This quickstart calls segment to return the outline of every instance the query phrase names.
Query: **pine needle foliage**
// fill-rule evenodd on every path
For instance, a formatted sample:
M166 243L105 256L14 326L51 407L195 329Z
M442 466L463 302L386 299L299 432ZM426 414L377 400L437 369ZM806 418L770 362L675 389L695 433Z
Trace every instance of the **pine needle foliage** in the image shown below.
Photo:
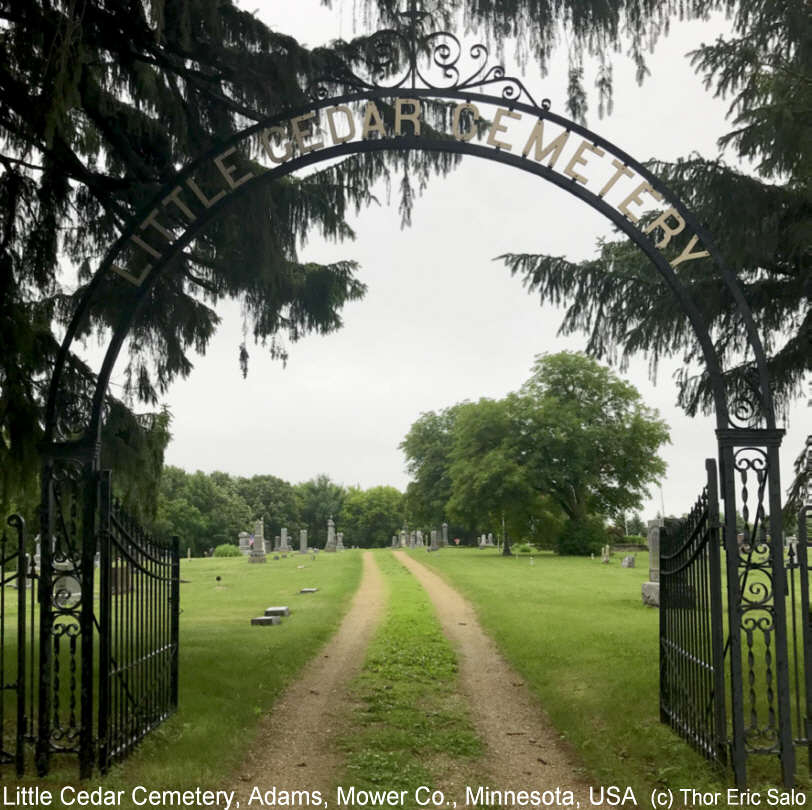
M804 0L765 0L730 5L734 32L692 52L693 65L704 75L708 89L731 102L728 115L734 128L719 140L719 148L727 150L728 160L691 155L672 163L652 160L649 167L684 201L714 238L722 256L737 275L768 353L769 372L780 412L802 391L804 377L812 368L812 267L809 260L812 241L812 196L810 189L812 146L812 18ZM661 357L682 353L686 363L678 377L680 403L690 415L713 407L709 378L701 369L701 353L686 318L674 305L673 296L653 274L646 258L627 241L602 241L594 259L573 263L560 256L507 253L499 258L544 302L567 306L561 333L586 332L590 355L625 364L633 354L647 353L654 372ZM725 363L728 387L732 393L746 391L754 368L735 303L710 261L680 265L676 272L711 327L716 346ZM752 166L749 171L732 166L730 158Z

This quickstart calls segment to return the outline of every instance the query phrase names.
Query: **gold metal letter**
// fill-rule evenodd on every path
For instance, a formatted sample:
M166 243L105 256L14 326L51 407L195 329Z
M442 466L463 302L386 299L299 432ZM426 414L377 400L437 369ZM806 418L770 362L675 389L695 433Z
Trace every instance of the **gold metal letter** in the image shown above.
M659 227L663 229L663 237L655 246L659 249L666 247L669 243L672 237L677 235L682 232L686 224L675 208L671 207L664 212L643 231L647 234ZM672 219L676 221L676 227L670 227L667 220Z
M338 105L326 111L328 123L332 140L335 145L339 145L348 141L355 137L355 125L352 116L352 112L348 106L344 105ZM334 115L339 112L345 115L349 129L348 135L339 136L334 121Z
M362 139L367 139L370 132L374 130L379 132L382 138L386 136L383 121L375 103L369 100L365 106L362 133Z
M282 127L272 127L260 131L259 135L261 144L268 158L273 162L277 164L282 164L291 158L293 153L293 146L290 140L287 141L285 153L280 157L276 157L273 152L271 140L269 136L275 134L282 138L288 138L288 133Z
M166 207L169 203L173 203L186 217L190 222L194 222L196 218L194 214L191 210L179 197L183 190L181 186L177 186L162 200L162 204Z
M237 181L231 176L237 171L237 167L233 165L226 166L224 163L225 158L236 152L236 147L231 147L214 158L214 162L220 172L231 189L235 189L253 177L253 172L249 172Z
M566 130L560 134L544 148L543 145L543 120L539 119L535 125L522 152L522 157L527 157L531 149L534 148L534 161L541 162L548 154L552 153L547 165L551 169L559 158L563 149L567 142L570 133Z
M586 160L583 156L583 151L588 150L599 156L603 156L605 154L604 150L599 147L595 146L586 140L583 140L576 150L572 158L569 162L564 170L564 174L568 175L578 182L586 185L587 181L586 177L576 172L575 165L586 165Z
M631 204L639 205L643 204L642 197L643 193L648 193L655 199L659 201L662 200L662 195L654 189L648 182L644 181L637 186L620 204L617 209L625 215L634 223L639 222L639 217L628 209Z
M611 163L616 169L615 173L604 186L600 191L598 196L602 197L612 189L621 176L633 177L634 175L633 171L620 161L614 158Z
M304 132L299 129L299 124L305 121L315 118L315 112L311 111L303 115L295 117L290 120L292 134L297 143L302 155L315 151L324 147L323 141L319 141L309 146L305 146L304 138L309 132Z
M187 185L192 191L205 208L210 208L226 194L226 190L221 190L211 198L207 198L203 192L192 178L188 178L186 181Z
M476 133L476 127L472 126L468 131L462 132L460 128L461 119L461 115L464 110L470 110L472 114L474 122L478 121L480 117L479 110L474 104L468 103L460 103L455 107L453 115L453 134L455 138L460 141L466 142L472 139Z
M501 124L502 117L506 116L517 121L521 119L521 115L500 106L497 110L488 135L487 144L507 151L512 151L512 146L505 142L496 140L496 133L507 132L507 127Z
M175 238L175 235L155 219L159 213L157 209L153 209L146 219L140 224L140 229L143 230L150 226L154 228L166 238L169 242L173 242Z
M421 127L420 118L422 111L420 101L416 99L397 99L395 113L395 135L402 135L401 126L404 120L412 122L414 129L413 134L417 136L421 135ZM413 109L413 113L403 114L403 104L411 105Z
M698 238L695 234L691 239L686 247L679 256L670 263L671 267L675 268L680 264L684 262L706 257L710 255L708 251L704 250L694 253L690 253L698 241Z

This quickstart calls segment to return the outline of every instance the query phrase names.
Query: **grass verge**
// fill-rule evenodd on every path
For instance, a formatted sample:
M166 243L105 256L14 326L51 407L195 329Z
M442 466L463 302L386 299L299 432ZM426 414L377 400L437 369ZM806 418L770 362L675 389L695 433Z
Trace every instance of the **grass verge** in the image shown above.
M342 748L346 757L346 769L339 784L362 790L406 790L405 808L417 807L414 801L415 790L422 785L444 787L452 780L457 769L468 767L482 754L482 745L474 730L458 688L456 657L442 631L426 592L408 571L394 559L388 551L376 552L376 560L386 578L390 593L389 606L384 620L369 647L363 670L352 685L352 695L357 704L353 730L342 739Z

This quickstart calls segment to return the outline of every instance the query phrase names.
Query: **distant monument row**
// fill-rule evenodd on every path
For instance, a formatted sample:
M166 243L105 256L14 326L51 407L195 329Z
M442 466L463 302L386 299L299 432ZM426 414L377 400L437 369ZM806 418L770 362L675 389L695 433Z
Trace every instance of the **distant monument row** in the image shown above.
M253 534L243 531L238 534L239 551L250 560L249 562L259 563L266 562L266 554L272 554L285 556L289 553L294 553L289 541L288 527L280 527L280 534L274 537L273 543L264 537L264 518L255 521ZM337 552L346 550L343 541L344 536L342 532L335 533L335 524L331 516L327 523L327 540L324 552ZM303 554L320 552L320 548L308 546L308 529L300 529L298 554Z

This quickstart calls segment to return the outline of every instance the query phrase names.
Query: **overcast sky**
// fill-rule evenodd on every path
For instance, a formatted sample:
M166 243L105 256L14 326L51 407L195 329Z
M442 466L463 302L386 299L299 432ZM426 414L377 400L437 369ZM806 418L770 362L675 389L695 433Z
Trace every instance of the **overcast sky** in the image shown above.
M584 348L584 336L556 337L562 313L537 303L494 257L506 251L558 254L577 261L594 255L597 238L611 235L610 224L588 206L542 180L496 163L468 157L450 177L434 180L415 207L412 227L401 231L396 195L388 206L384 189L379 190L383 204L350 219L358 240L340 245L313 239L301 251L300 259L324 262L350 258L360 262L360 278L370 287L365 299L344 308L345 328L327 337L312 336L292 345L286 369L258 346L252 347L248 379L242 379L237 360L243 324L237 303L219 305L222 326L188 380L175 382L166 399L174 418L166 462L191 470L222 470L237 475L269 473L295 483L324 472L340 483L365 487L388 483L404 490L408 480L398 445L419 413L483 396L499 398L523 384L535 354ZM672 159L695 151L706 157L717 156L716 138L725 131L725 103L708 95L683 54L727 28L724 19L676 24L650 57L651 76L638 88L630 61L616 57L614 113L599 121L596 98L592 97L588 125L638 159ZM669 467L660 490L654 487L641 512L648 519L661 509L661 496L667 513L679 514L689 509L703 484L704 458L717 455L712 418L687 419L675 405L677 390L672 378L679 360L662 364L655 385L649 380L647 360L640 358L625 375L670 425L672 442L662 453ZM252 1L242 4L270 25L310 46L353 35L352 2L326 9L316 0ZM565 59L562 55L545 80L530 71L524 81L536 98L550 97L553 111L565 114ZM791 465L809 429L809 412L800 401L793 410L783 449L782 485L789 485Z

